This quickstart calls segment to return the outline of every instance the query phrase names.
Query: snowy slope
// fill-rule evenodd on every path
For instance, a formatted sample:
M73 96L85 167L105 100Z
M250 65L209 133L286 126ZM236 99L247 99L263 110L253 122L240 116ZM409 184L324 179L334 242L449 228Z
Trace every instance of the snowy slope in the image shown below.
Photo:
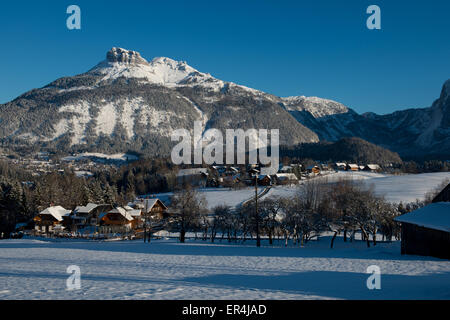
M255 249L254 244L243 245L211 244L200 241L180 244L173 240L156 240L149 244L138 242L40 242L29 240L0 240L0 299L214 299L412 299L450 299L450 262L433 258L400 255L400 243L383 244L367 249L364 243L343 243L342 239L337 239L333 250L329 249L329 238L323 238L317 242L309 242L305 248L264 247ZM79 265L81 272L81 290L66 291L66 281L69 276L65 271L69 265ZM378 265L381 270L381 290L368 290L366 286L368 275L366 271L369 265Z
M375 194L382 196L388 201L394 203L404 202L403 203L413 202L417 200L424 200L426 194L432 191L444 181L450 180L450 172L402 175L390 175L367 172L340 172L316 178L328 183L336 182L342 179L350 179L364 182L368 187L373 186ZM274 186L265 197L275 196L288 197L295 196L298 192L297 187L283 186ZM308 183L307 181L302 183Z
M87 153L83 153L76 155L72 156L68 156L61 159L64 161L80 161L86 159L92 158L97 159L111 160L122 161L133 161L138 159L139 158L135 155L123 153L119 154L114 154L108 155L110 154L96 153L89 153L85 152Z
M250 199L255 196L255 188L246 188L238 190L235 190L227 188L201 188L197 190L200 196L204 197L207 202L207 208L210 210L217 206L221 205L225 205L230 207L235 208L239 206L244 202ZM159 198L163 201L167 201L170 197L174 196L172 192L167 192L169 193L165 193L146 195L152 197ZM258 187L258 194L262 192L266 188L262 187ZM140 196L145 198L147 196Z
M294 96L292 97L287 97L281 99L285 106L288 111L307 111L315 118L319 118L332 115L345 113L349 112L349 108L342 104L332 100L315 97Z

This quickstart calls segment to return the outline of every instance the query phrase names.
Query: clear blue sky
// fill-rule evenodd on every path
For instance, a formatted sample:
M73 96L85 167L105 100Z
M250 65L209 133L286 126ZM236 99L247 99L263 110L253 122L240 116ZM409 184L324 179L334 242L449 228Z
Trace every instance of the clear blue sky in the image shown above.
M450 0L418 1L393 0L299 1L267 0L189 1L111 0L31 1L0 1L0 103L4 103L33 88L41 87L60 77L78 74L86 71L102 60L111 47L118 46L139 51L148 61L157 55L185 61L202 72L207 72L220 79L231 81L281 96L302 95L329 98L343 103L361 113L368 111L387 113L410 107L428 107L439 95L443 82L450 78ZM66 27L66 8L72 4L80 5L82 13L82 30L70 32ZM367 30L366 25L366 8L372 4L380 5L382 30Z

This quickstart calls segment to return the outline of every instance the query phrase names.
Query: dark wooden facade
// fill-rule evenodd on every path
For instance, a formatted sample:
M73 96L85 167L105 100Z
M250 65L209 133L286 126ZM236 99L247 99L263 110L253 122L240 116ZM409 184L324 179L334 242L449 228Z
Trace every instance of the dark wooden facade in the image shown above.
M88 212L84 211L75 211L72 217L72 223L70 227L72 231L77 231L77 229L82 228L89 226L97 226L100 222L99 216L101 213L105 213L113 209L113 206L109 204L98 204Z
M450 259L450 233L443 231L431 229L408 223L402 222L401 231L401 253L406 254L426 256L431 256L444 259Z
M163 202L158 199L157 199L151 208L149 208L149 212L152 217L157 217L155 218L162 219L167 218L168 214L167 213L167 209L168 209L164 204Z
M450 184L449 184L434 198L432 202L434 203L441 202L450 202Z
M272 183L271 177L267 175L263 175L258 177L258 185L263 186L270 186Z

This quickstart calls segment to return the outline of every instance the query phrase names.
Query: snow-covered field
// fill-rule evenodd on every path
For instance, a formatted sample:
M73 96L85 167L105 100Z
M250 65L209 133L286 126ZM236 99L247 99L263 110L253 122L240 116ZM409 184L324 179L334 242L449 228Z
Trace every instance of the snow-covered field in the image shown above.
M254 187L252 188L244 188L239 190L235 190L226 188L205 188L199 190L200 194L204 196L207 201L207 205L208 209L212 209L214 207L218 205L227 205L231 207L235 207L255 196L255 191ZM264 190L264 187L258 187L258 194Z
M207 202L207 208L211 209L219 205L225 205L229 206L233 208L238 206L251 198L255 196L255 191L254 187L250 187L237 190L226 188L200 188L197 190L199 194L205 198ZM150 196L155 197L167 202L173 195L172 191L166 193L154 194L150 194L142 197ZM262 187L258 187L258 194L262 192L266 188Z
M181 244L173 240L158 240L148 244L136 241L110 242L52 242L27 239L0 241L0 299L306 299L450 299L450 261L418 256L401 256L398 242L390 244L382 243L367 250L364 243L344 243L338 238L333 249L329 249L329 238L322 238L317 242L309 242L305 248L266 247L258 248L249 245L237 245L224 243L210 244L199 240ZM69 276L66 272L68 265L79 265L81 272L81 289L72 291L66 290L66 281ZM365 272L370 265L378 265L381 270L381 290L368 290L366 284L369 275Z
M376 195L384 196L387 201L398 203L401 202L406 203L424 199L426 194L436 188L444 181L450 178L450 172L446 172L419 174L397 175L391 175L367 172L340 172L327 175L328 176L313 178L334 183L340 179L352 179L361 181L369 186L373 185ZM275 186L265 197L278 196L287 197L295 195L299 190L294 186Z
M97 158L107 160L132 161L136 160L139 158L136 156L131 154L123 153L113 154L93 153L89 153L85 152L74 156L68 156L61 159L64 161L78 161L90 158Z

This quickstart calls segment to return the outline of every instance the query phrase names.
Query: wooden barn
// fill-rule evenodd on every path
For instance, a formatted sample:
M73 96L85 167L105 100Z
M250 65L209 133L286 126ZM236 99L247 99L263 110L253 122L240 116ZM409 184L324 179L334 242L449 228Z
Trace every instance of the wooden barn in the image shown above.
M446 259L450 259L450 202L439 202L432 203L424 207L409 213L400 216L394 219L401 223L401 253L414 255L431 256Z

